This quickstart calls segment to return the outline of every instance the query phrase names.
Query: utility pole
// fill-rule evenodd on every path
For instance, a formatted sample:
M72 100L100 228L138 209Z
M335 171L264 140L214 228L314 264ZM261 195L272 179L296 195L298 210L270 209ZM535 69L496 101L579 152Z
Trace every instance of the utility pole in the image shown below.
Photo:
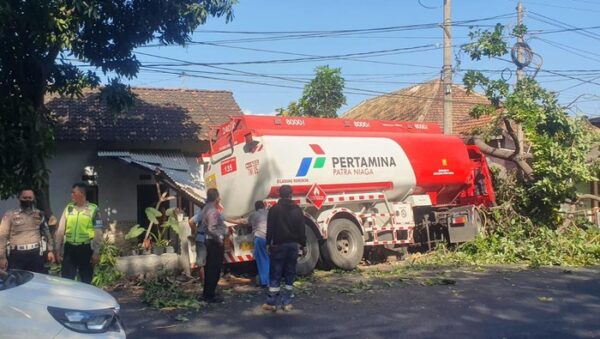
M443 130L444 134L452 134L453 125L452 104L452 54L451 31L451 0L444 0L444 19L443 23L444 39L444 52L443 81L444 99Z
M517 59L519 63L517 66L516 79L517 83L523 79L523 66L522 68L523 60L523 53L521 45L517 50ZM524 138L522 126L521 124L517 124L516 129L517 129L518 147L520 151L518 156L524 152ZM517 25L523 25L523 9L521 1L519 1L517 7L516 6L517 12ZM517 39L520 44L524 42L523 36L521 34Z

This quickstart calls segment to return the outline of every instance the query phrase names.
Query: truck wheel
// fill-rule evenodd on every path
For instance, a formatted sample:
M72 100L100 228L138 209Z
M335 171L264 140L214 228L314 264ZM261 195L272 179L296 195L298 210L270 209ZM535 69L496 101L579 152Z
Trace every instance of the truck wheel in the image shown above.
M305 225L306 245L304 253L299 256L297 264L296 269L297 274L303 276L308 275L312 273L316 265L320 255L319 252L319 247L318 240L314 232L309 226Z
M352 270L359 264L363 256L364 250L364 240L360 232L355 224L349 220L345 219L336 219L329 224L328 231L328 237L324 245L324 256L327 261L336 267L347 270Z
M325 254L326 250L325 247L325 243L323 243L320 247L320 256L316 266L316 268L320 270L329 271L335 268L335 266L326 258Z

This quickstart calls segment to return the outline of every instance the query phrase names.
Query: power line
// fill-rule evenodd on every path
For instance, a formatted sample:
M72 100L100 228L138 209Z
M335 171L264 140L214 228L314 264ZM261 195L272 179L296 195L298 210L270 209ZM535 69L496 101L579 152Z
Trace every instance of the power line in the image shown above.
M553 70L544 69L540 69L539 72L543 72L553 74L562 77L587 83L598 85L600 85L600 83L599 83L592 81L575 77L571 75L562 74ZM503 61L508 63L513 64L512 61L499 57L495 57L492 59ZM534 68L535 67L529 66L530 68Z
M166 68L146 66L142 66L143 69L148 70L156 70L176 72L184 76L188 74L206 74L228 76L259 77L264 77L288 81L293 81L305 84L312 80L314 78L314 74L308 74L303 77L291 76L286 76L265 74L249 73L215 72L199 70L192 70L180 69ZM421 82L407 81L395 81L387 80L389 81L380 80L383 78L348 79L347 74L344 77L346 83L359 83L382 84L398 84L407 85L405 84L414 85ZM419 73L423 75L434 76L438 73ZM388 76L384 78L394 78L399 76Z
M351 94L369 96L380 96L403 97L416 99L433 100L442 101L443 97L433 96L434 97L428 96L416 95L393 92L387 92L365 89L362 88L346 87L344 93ZM229 79L214 77L192 74L185 74L185 76L216 80L232 82L254 84L275 87L280 87L296 89L303 89L300 87L289 85L276 84L254 81L234 79ZM453 100L453 103L472 105L473 102L458 100ZM176 72L157 70L149 70L155 72L169 74L182 74ZM299 82L300 81L289 79L282 79L286 80Z
M546 30L538 32L533 33L529 32L531 35L542 35L560 33L568 32L583 31L595 29L600 29L600 26L587 26L589 27L584 27L566 28L551 30Z
M427 99L440 99L436 97L430 97L411 95L396 93L392 93L370 90L366 89L346 87L345 92L350 94L363 95L387 95ZM275 84L253 81L234 79L228 79L192 74L185 74L188 76L216 80L262 85L276 87L283 87L297 89L301 89L300 87L288 85ZM307 83L300 80L280 77L267 76L267 75L248 72L240 71L236 71L245 74L249 74L257 76L299 83ZM182 74L179 72L174 72L171 70L163 70L150 68L150 70L161 73L170 74ZM464 102L462 103L472 104L468 102ZM167 59L173 59L171 58L163 57ZM226 69L227 70L232 71L231 69ZM220 67L221 69L225 69L225 68ZM147 67L141 66L145 68Z
M368 28L333 30L321 30L277 31L239 31L217 30L197 30L194 32L203 33L234 34L262 35L269 34L280 35L278 34L287 35L304 34L308 35L315 34L338 34L359 33L374 32L387 31L410 30L424 28L438 28L441 23L435 22L433 23L417 24ZM515 16L515 13L507 13L494 16L476 19L458 20L453 22L453 24L465 24L483 21L486 21L505 18L511 18Z
M266 42L270 42L286 40L312 39L317 38L348 38L350 37L357 38L356 35L368 35L363 38L371 38L370 34L374 32L359 32L357 33L349 33L327 34L294 34L278 36L277 35L273 36L234 39L214 40L207 41L214 43L243 43ZM403 31L410 31L428 29L435 29L439 28L439 24L435 23L409 29L402 29L386 31L380 31L375 33L382 33L387 32L387 33ZM462 24L453 24L453 26L467 27L492 27L495 25L484 25ZM162 45L153 45L155 47Z
M281 88L302 89L302 87L291 85L286 85L280 83L276 84L264 82L246 80L221 78L213 76L209 76L186 73L190 71L178 72L174 72L170 70L150 69L146 69L147 71L166 74L171 74L181 76L185 76L212 80L251 84ZM372 97L381 95L394 97L395 96L417 99L432 100L443 100L439 97L435 97L415 95L393 92L385 92L360 88L346 87L344 93L349 94L360 95ZM276 80L291 81L301 84L307 83L307 81L280 77L273 77L254 73L232 70L243 74L235 74L238 75L250 75L262 77L272 78ZM589 83L593 83L595 82L557 73L552 71L544 70L557 76L566 77L575 80ZM473 104L472 102L457 100L453 100L454 103Z
M289 78L290 74L260 74L236 70L204 64L185 62L181 64L150 64L146 63L142 64L142 68L174 72L169 74L177 74L179 75L192 73L211 74L209 75L241 76L264 77L287 81L294 81L298 80L304 83L308 80L305 78ZM582 82L583 83L590 83L590 80L578 78L577 76L593 76L600 73L600 70L590 69L560 69L556 70L541 70L549 74L543 74L537 75L540 77L559 77ZM231 72L215 72L195 70L173 67L183 67L196 66L201 66L230 71ZM501 73L505 69L473 69L476 71L491 73ZM425 75L433 75L438 73L401 73L393 76ZM146 53L142 54L171 61L185 61ZM97 67L89 65L78 65L78 67ZM350 80L349 82L367 82L369 79L358 81L354 81ZM460 70L456 72L464 73L468 70ZM302 74L291 74L291 76L302 76ZM374 83L385 83L380 81L371 81ZM561 73L571 73L569 76ZM305 76L311 76L314 74L305 74ZM402 82L387 82L390 83L404 83ZM385 77L394 77L386 74ZM430 67L423 65L418 65L422 67ZM511 62L507 60L499 59L507 62ZM436 69L438 67L429 66ZM544 82L553 82L547 80Z
M600 62L600 59L588 56L581 53L587 53L593 55L599 56L600 58L600 54L598 54L588 51L577 48L560 43L551 41L541 38L537 38L537 40L541 41L547 44L560 49L567 52L581 57L590 60L598 62Z
M563 22L532 11L528 12L534 16L531 16L532 19L546 23L556 27L568 29L575 29L579 27L577 27ZM574 30L575 33L597 40L600 40L600 35L589 31L585 29L579 30Z
M303 78L293 77L288 77L284 78L265 74L239 74L223 72L215 72L195 70L185 70L150 67L142 66L143 71L149 71L153 72L160 71L171 72L178 75L177 77L153 81L158 82L172 80L176 78L184 77L190 74L208 74L230 76L257 77L255 78L264 77L278 79L286 81L293 81L305 84L313 80L314 74ZM422 82L408 81L386 81L370 79L359 79L353 80L345 78L345 83L359 83L382 84L416 85ZM433 76L434 74L428 73L427 75Z
M279 84L272 84L260 82L246 80L232 79L228 79L208 76L192 74L168 71L156 69L147 69L147 71L158 73L178 75L181 76L193 77L207 79L225 81L240 83L253 84L268 86L277 87L281 87L295 89L302 89L302 87L285 85Z
M161 82L169 81L180 78L181 76L182 75L177 75L179 76L172 77L165 79L159 79L142 83L136 85L139 86L144 86Z
M580 83L567 87L557 91L559 93L561 93L574 88L580 86L584 84L584 82L580 82ZM589 80L592 81L600 79L600 76L596 76Z
M418 0L419 5L424 8L429 9L438 9L442 6L441 5L435 6L428 6L423 4L422 1L423 0Z
M547 3L541 3L529 1L527 1L527 4L537 5L541 6L557 8L573 10L579 11L592 12L600 12L600 10L596 10L587 8L581 8L569 6L552 5Z
M296 31L237 31L215 30L197 30L196 33L223 34L254 35L259 37L222 40L212 40L206 42L215 43L238 43L261 42L270 42L280 40L338 37L357 35L367 35L375 33L385 33L439 28L440 23L436 23L416 24L410 25L369 28L334 30ZM514 17L515 13L508 13L484 18L455 21L452 25L467 25L475 27L481 26L472 23ZM148 45L153 47L166 46L162 44ZM262 38L261 35L271 35Z
M369 57L393 55L405 53L410 53L427 51L439 49L438 44L428 44L424 45L416 46L392 49L352 53L324 56L305 57L290 59L259 60L251 61L227 62L194 62L164 57L160 57L162 59L181 62L184 65L200 65L205 66L228 65L238 65L261 64L288 63L336 60L351 57ZM142 52L136 52L136 54L154 57L159 57L155 55Z
M255 48L236 46L232 46L224 44L219 44L207 42L192 41L192 44L205 45L227 48L245 50L277 54L298 56L315 58L319 58L320 56L308 54L266 49ZM409 64L403 63L389 62L377 60L367 60L355 58L347 57L341 57L338 59L345 60L349 60L366 63L380 64L391 65L403 66L420 67L419 65ZM439 67L433 67L437 69Z
M590 4L598 5L600 4L596 1L588 0L571 0L569 1L576 2Z
M540 72L545 72L566 78L572 79L573 80L577 80L582 82L596 85L600 86L600 83L596 82L592 80L580 79L582 78L572 76L570 75L560 74L560 73L548 70L545 70L541 69Z

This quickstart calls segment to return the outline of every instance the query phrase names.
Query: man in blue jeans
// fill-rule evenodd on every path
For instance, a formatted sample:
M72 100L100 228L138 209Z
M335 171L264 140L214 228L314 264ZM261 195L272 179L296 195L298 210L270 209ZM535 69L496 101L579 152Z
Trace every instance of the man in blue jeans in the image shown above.
M269 258L267 250L266 234L267 230L267 220L268 212L263 201L255 201L255 211L250 214L248 218L248 222L252 227L253 234L255 238L254 243L254 250L253 252L258 272L260 286L264 288L268 287L270 278L269 275Z
M270 259L270 276L269 289L266 303L263 305L263 309L275 312L280 304L283 311L289 311L292 309L293 293L293 284L296 272L296 267L299 251L299 246L304 247L306 243L304 220L303 212L300 207L294 204L291 199L292 195L292 188L288 185L284 185L279 188L280 199L277 204L269 209L267 219L267 242ZM285 283L283 293L281 293L281 286L282 279Z

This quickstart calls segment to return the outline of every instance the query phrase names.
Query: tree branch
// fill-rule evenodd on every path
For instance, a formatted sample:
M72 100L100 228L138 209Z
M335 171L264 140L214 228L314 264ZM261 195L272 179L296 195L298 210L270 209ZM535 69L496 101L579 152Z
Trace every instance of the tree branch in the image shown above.
M506 130L509 135L513 140L514 146L515 146L515 150L514 152L517 156L521 154L522 152L521 148L520 147L520 143L516 134L509 119L505 117L504 116L503 120L506 127Z
M577 199L580 200L591 200L600 201L600 196L591 194L577 194Z
M534 172L530 165L526 161L534 156L530 154L524 154L519 157L516 153L516 151L505 149L496 148L489 145L479 136L473 136L468 139L466 143L471 144L478 146L484 154L502 159L511 161L515 163L524 174L525 177L529 180L533 179Z

